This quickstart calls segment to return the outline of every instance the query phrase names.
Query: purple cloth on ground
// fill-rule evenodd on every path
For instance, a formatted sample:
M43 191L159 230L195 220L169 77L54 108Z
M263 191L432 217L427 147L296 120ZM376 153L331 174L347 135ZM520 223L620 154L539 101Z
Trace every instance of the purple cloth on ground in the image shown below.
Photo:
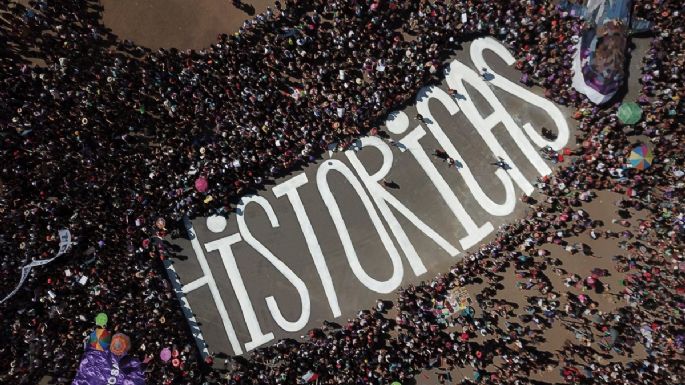
M76 376L71 385L145 385L145 378L143 365L139 360L126 356L119 357L108 351L99 351L87 346Z

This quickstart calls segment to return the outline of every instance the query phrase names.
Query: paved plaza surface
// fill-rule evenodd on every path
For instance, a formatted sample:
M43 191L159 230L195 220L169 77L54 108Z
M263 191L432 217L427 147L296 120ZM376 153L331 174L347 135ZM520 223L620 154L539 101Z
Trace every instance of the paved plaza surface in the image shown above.
M276 198L270 187L258 195L270 202L279 226L273 227L265 211L253 202L248 206L243 215L252 235L286 265L304 282L310 297L311 313L305 326L295 331L287 332L276 323L271 315L265 298L273 296L285 320L296 321L302 313L302 302L295 287L271 263L244 240L236 242L231 249L240 275L248 298L263 334L273 333L273 339L265 337L264 347L284 337L298 338L311 328L320 326L325 319L343 323L361 309L371 307L379 298L392 299L394 295L377 293L365 286L353 272L331 215L321 196L317 173L322 166L336 160L350 166L347 155L339 152L277 181L277 185L303 173L308 181L298 190L329 271L341 314L335 317L293 208L287 197ZM458 250L459 254L453 256L395 210L390 208L428 271L417 276L395 241L403 266L402 286L430 279L437 273L445 270L465 254L461 241L467 234L434 184L409 150L400 145L392 147L392 167L385 178L389 185L383 187L422 221ZM327 178L360 264L368 275L377 281L390 280L393 270L391 259L360 198L351 185L340 173L332 171ZM429 103L430 112L469 167L474 178L491 200L498 204L505 202L506 194L501 181L495 174L498 160L462 111L451 116L446 107L433 98ZM416 120L416 105L411 105L402 112L408 117L408 130L396 136L383 127L393 141L399 141L417 126L428 132L419 142L432 164L478 226L490 223L495 228L524 214L526 206L517 200L514 212L503 216L492 216L476 201L459 170L431 154L442 147L428 129L427 124ZM230 213L225 229L217 233L210 230L206 218L195 218L192 225L238 339L244 352L251 338L238 297L224 266L219 250L210 251L206 244L239 232L236 213ZM486 51L484 58L492 69L485 81L519 127L529 123L539 132L543 126L555 131L555 124L545 111L490 84L497 75L517 82L520 74L494 54ZM187 298L210 352L234 354L210 288L205 285L188 293ZM491 131L527 180L533 184L540 175L501 123ZM185 258L175 260L173 265L184 286L204 276L190 240L175 240ZM378 150L365 148L355 153L370 175L381 167L382 157ZM494 110L476 91L467 85L468 96L457 95L454 99L459 105L472 97L481 115L487 116ZM470 61L468 44L453 57L477 71ZM570 138L566 146L575 146L573 121L568 120ZM522 189L514 183L516 199L523 194ZM445 81L438 88L447 91ZM566 117L570 111L559 107ZM486 241L488 236L471 248Z

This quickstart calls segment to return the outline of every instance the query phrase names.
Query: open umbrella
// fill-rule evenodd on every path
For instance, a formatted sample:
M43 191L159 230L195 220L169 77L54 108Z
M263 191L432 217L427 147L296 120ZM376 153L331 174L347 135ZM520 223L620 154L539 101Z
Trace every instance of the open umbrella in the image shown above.
M89 339L89 343L92 348L99 351L108 351L111 340L111 335L106 329L98 328L92 332Z
M305 382L312 382L317 380L319 376L319 374L317 373L315 373L310 370L305 374L302 376L302 380Z
M166 347L162 349L160 353L160 357L162 361L167 362L171 359L171 350L167 347Z
M130 348L130 341L129 337L121 333L117 333L112 337L110 345L110 351L114 354L118 356L122 356L126 354Z
M609 332L609 341L612 346L617 342L619 335L619 333L617 329L613 328L611 328Z
M643 144L638 146L632 150L629 156L629 160L631 167L635 168L639 170L643 170L650 167L653 161L654 156L652 152L646 145Z
M207 191L208 187L208 183L207 179L203 176L201 176L195 180L195 187L199 192L203 192Z
M633 102L622 103L618 110L617 115L620 121L624 124L631 125L637 123L641 119L642 115L642 109L637 103Z

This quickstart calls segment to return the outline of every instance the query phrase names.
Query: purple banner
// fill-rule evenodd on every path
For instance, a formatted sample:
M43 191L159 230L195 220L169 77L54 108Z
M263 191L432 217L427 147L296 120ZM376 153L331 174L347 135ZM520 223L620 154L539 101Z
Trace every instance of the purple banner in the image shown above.
M139 360L126 355L119 357L109 351L98 351L86 345L86 350L79 367L77 374L71 385L145 385L145 379L143 365Z

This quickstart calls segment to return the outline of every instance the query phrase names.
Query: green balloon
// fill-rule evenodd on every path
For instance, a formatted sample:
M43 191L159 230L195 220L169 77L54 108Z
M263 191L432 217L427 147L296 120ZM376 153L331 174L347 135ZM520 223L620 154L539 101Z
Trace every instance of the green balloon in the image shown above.
M95 319L96 326L104 326L107 324L108 320L108 316L104 313L98 313Z
M396 381L394 382L392 382L391 385L402 385L400 382Z

